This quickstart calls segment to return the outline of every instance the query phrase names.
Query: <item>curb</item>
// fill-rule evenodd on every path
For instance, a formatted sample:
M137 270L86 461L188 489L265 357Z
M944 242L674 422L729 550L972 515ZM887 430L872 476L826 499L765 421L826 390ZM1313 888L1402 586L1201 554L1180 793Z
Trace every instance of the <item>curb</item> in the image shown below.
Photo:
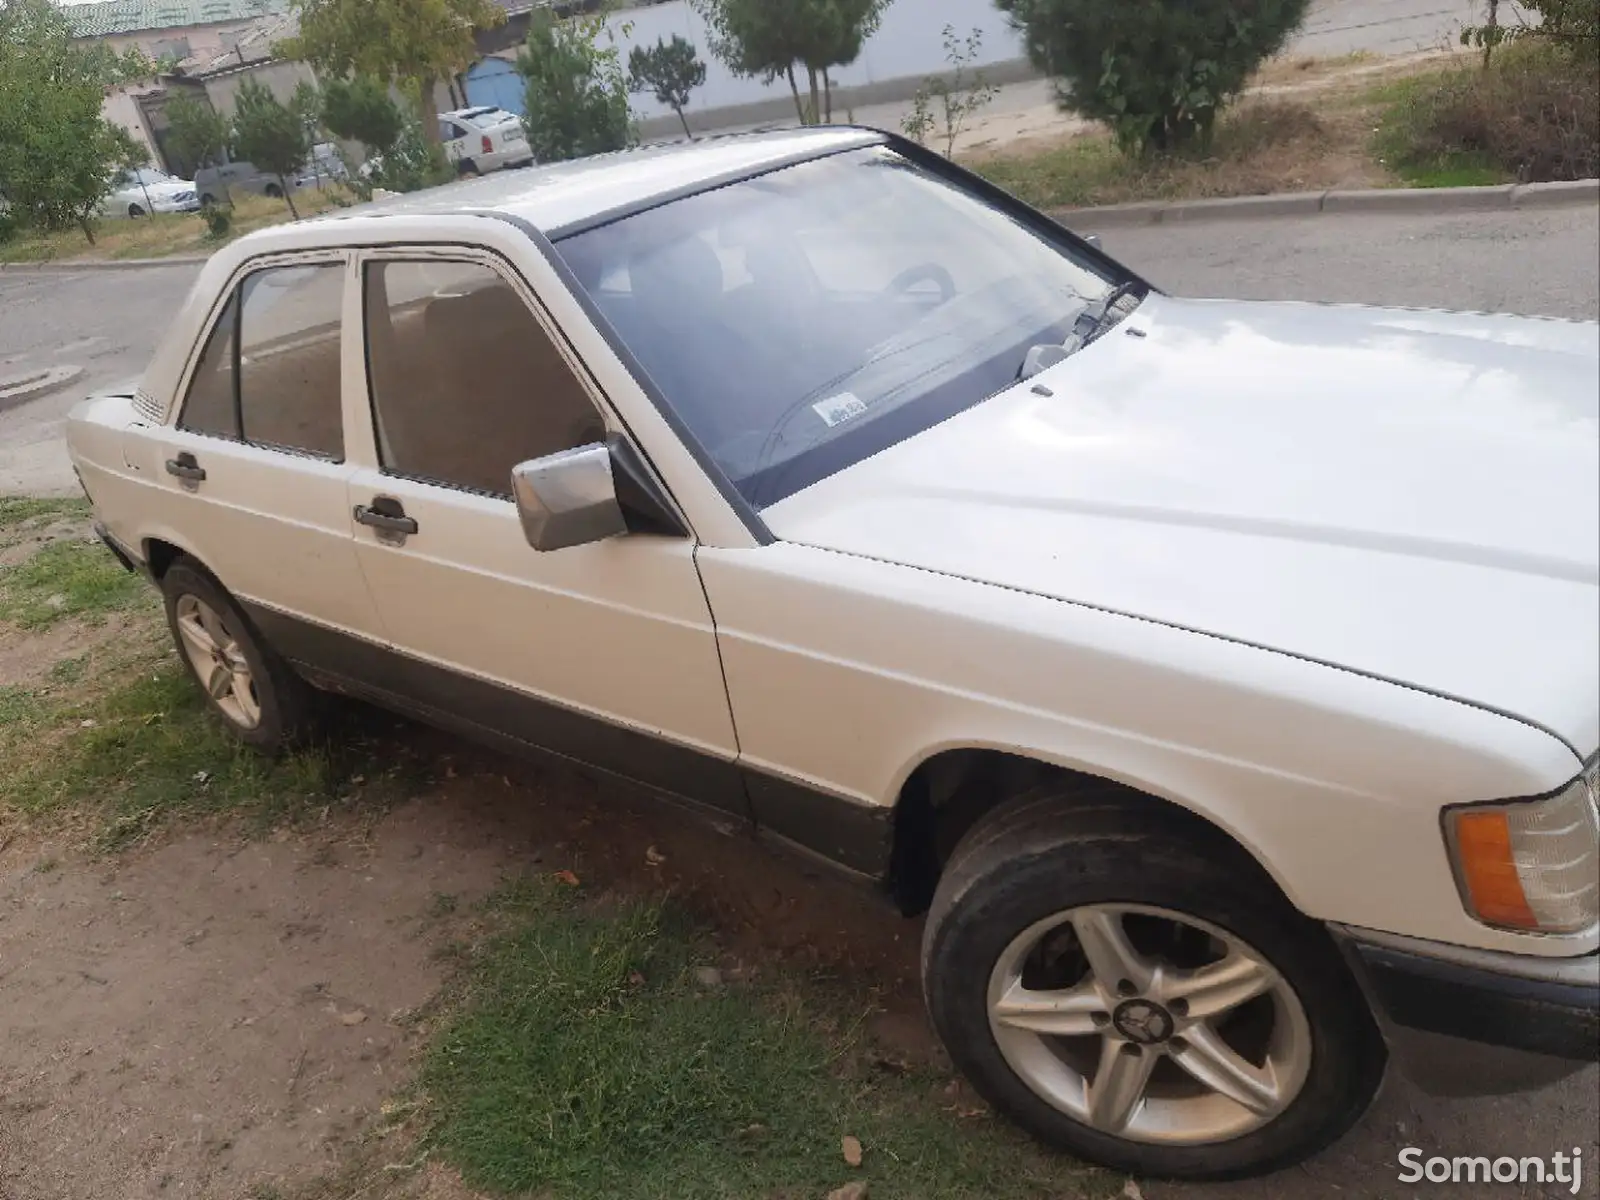
M62 365L0 379L0 412L63 388L81 379L86 373L84 367L76 365Z
M86 271L113 271L204 264L210 256L198 256L188 255L159 258L109 260L18 262L0 262L0 274L11 273L23 274L32 273L74 273Z
M1408 188L1310 192L1168 202L1140 202L1094 208L1056 210L1053 215L1072 226L1099 227L1139 226L1196 220L1243 219L1283 216L1309 216L1324 213L1426 213L1534 209L1600 202L1600 178L1584 180L1482 187Z

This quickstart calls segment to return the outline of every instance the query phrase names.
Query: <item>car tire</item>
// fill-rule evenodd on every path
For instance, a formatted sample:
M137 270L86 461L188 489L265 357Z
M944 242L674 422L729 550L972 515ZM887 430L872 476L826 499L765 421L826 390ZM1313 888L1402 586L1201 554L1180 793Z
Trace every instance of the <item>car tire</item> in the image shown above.
M1048 1145L1118 1171L1154 1178L1224 1180L1264 1174L1301 1161L1340 1138L1367 1111L1383 1080L1387 1051L1369 1008L1325 927L1294 910L1258 865L1231 840L1194 818L1170 816L1112 789L1087 798L1058 784L1040 787L997 808L967 834L951 854L927 917L921 951L924 988L931 1019L958 1068L991 1105ZM1252 963L1263 992L1209 1017L1227 993L1196 988L1205 965ZM1135 975L1158 963L1166 972L1101 984L1092 962L1108 960ZM1260 1055L1237 1049L1252 1037ZM1107 1068L1106 1088L1093 1086Z
M458 177L474 177L481 176L482 172L476 163L472 159L461 160L458 166Z
M282 189L276 184L269 184L265 186L263 194L267 197L273 199L281 199L283 195Z
M145 215L145 211L139 204L129 204L128 213L129 218L136 218Z
M195 560L185 555L174 562L160 578L168 624L179 657L209 706L237 738L258 749L272 753L301 743L316 725L317 695L261 636L228 591Z

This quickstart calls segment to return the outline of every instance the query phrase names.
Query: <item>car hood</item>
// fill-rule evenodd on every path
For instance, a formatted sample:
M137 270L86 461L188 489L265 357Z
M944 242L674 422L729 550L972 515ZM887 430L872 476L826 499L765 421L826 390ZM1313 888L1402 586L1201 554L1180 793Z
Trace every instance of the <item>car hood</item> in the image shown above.
M1600 332L1596 323L1329 305L1180 300L1154 294L1105 337L1035 378L772 506L763 514L776 537L1104 608L1321 661L1505 712L1545 728L1585 755L1600 743Z

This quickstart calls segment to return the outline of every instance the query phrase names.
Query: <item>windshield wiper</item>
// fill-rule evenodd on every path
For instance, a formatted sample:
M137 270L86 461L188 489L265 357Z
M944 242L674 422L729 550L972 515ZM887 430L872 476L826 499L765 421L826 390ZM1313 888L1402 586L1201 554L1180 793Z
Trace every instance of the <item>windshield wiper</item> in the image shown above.
M1113 324L1109 313L1116 302L1146 286L1137 280L1127 280L1111 288L1102 296L1086 304L1075 316L1072 329L1062 343L1040 343L1029 348L1017 373L1017 380L1026 379L1060 362L1094 340Z

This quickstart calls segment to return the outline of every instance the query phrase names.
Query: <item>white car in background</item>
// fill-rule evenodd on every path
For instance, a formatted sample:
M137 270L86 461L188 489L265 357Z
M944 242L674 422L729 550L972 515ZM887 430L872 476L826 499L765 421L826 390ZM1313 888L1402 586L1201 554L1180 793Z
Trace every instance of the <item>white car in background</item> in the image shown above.
M478 106L440 114L439 122L440 139L447 157L460 175L481 175L505 168L531 165L534 160L521 119L511 112L492 106Z
M111 188L101 206L101 215L109 217L137 217L153 213L192 212L201 208L194 182L180 179L154 168L143 167L124 169L113 179Z

